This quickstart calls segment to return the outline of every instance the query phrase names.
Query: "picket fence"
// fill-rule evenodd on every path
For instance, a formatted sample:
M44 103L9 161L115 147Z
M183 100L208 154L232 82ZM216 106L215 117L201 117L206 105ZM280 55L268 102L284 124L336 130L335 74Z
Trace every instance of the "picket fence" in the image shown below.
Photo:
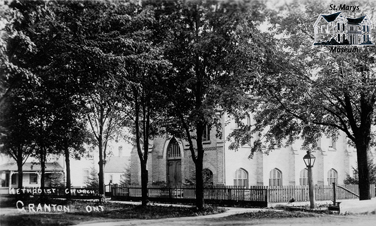
M284 186L282 187L267 187L267 196L268 202L274 203L279 202L287 202L293 198L296 201L309 201L309 186ZM332 200L334 199L333 186L329 185L319 186L317 184L314 188L315 200L319 201ZM335 185L336 200L345 199L356 199L359 198L355 195ZM340 185L353 193L359 194L359 190L358 185ZM375 197L375 186L373 183L370 188L371 197Z
M309 201L309 190L308 186L282 186L278 187L260 186L252 186L248 188L231 186L214 186L209 188L204 188L204 198L208 200L221 200L266 202L272 203L287 202L293 198L296 201ZM148 197L151 198L187 199L195 199L196 197L194 187L148 187ZM124 187L114 186L111 189L111 196L116 197L126 197L130 198L135 197L141 197L141 187L137 186ZM315 199L316 201L325 200L333 200L333 186L314 186ZM336 187L336 200L345 199L357 199L357 196L352 194L337 186ZM357 185L341 185L356 194L359 194ZM375 186L373 183L370 188L371 197L375 197Z
M213 200L221 200L244 201L262 201L266 202L266 189L262 188L249 189L241 187L227 186L220 186L216 187L204 188L204 199ZM148 198L159 198L182 199L196 199L196 189L193 187L148 187ZM116 196L141 197L141 187L112 187L112 196Z

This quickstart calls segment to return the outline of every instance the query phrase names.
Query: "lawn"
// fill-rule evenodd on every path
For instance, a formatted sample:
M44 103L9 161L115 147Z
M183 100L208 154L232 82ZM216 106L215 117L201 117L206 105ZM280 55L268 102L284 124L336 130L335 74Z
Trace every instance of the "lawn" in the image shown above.
M144 208L140 206L130 205L115 203L106 203L100 206L94 202L84 202L80 201L69 204L69 212L37 212L32 211L28 212L27 210L19 214L13 215L1 215L0 222L0 226L42 226L65 225L74 225L86 221L104 221L110 219L154 219L178 217L205 215L219 213L224 211L225 209L208 206L202 211L199 211L192 207L155 206L151 205ZM33 209L37 210L37 206Z
M235 220L256 219L261 219L268 218L266 219L279 218L298 218L317 217L321 215L316 213L311 213L296 211L291 212L287 211L259 211L257 212L252 212L240 214L232 215L224 218L224 220Z
M63 202L59 204L68 208L70 212L38 211L37 203L33 207L33 211L28 210L28 205L24 205L26 211L9 215L1 215L1 208L0 211L0 226L43 226L66 225L74 225L82 222L93 221L97 222L106 221L109 219L117 220L126 219L156 219L180 217L206 215L214 214L224 212L224 208L218 208L214 206L206 206L203 211L199 211L195 208L191 207L158 206L150 205L144 208L137 205L131 205L119 203L109 202L100 205L96 202L75 201L68 205ZM223 218L223 221L232 220L264 219L293 218L302 218L317 217L323 214L308 212L304 212L296 210L292 211L271 210L269 211L260 211L234 215Z

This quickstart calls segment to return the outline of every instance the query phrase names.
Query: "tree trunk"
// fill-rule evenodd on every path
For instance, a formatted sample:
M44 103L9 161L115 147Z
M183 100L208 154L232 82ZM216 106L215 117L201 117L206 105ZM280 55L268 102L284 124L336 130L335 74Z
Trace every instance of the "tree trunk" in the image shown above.
M204 151L202 141L202 137L204 128L204 124L199 123L196 128L197 134L197 159L195 163L196 171L196 207L200 210L202 210L204 206L204 190L202 173L203 169L203 161Z
M358 187L359 185L359 199L362 200L367 200L371 199L370 188L370 178L368 164L368 149L369 145L365 144L364 139L363 141L359 141L356 145L357 151L358 172L359 182Z
M359 128L355 128L357 127L353 125L353 129L355 137L355 143L357 151L358 172L359 182L359 200L367 200L371 199L370 188L369 158L368 157L371 140L371 130L373 110L373 103L369 103L365 97L363 93L361 96L361 103L360 110L361 108L360 123L361 121Z
M18 151L17 162L18 178L18 188L20 188L20 192L22 192L22 190L21 190L23 186L23 162L22 153L22 149L19 149Z
M45 191L44 193L45 187L45 171L46 155L46 150L43 148L41 148L41 193L40 198L42 203L45 203Z
M104 197L104 174L103 157L103 148L101 143L99 143L99 163L98 161L99 167L99 171L98 175L99 181L99 192L100 196Z
M22 168L23 164L22 164L22 158L21 161L18 160L17 163L18 179L18 187L21 193L22 193L22 190L21 190L23 186L23 170ZM20 164L19 162L20 162L21 162Z
M148 191L147 187L148 179L148 172L146 168L148 151L148 133L147 136L143 135L144 140L143 147L144 151L142 154L141 144L139 116L140 110L140 104L138 101L138 93L137 89L133 86L133 90L135 105L135 125L136 141L137 151L139 158L141 166L141 176L142 198L142 206L146 207L148 200ZM144 128L145 130L145 124L143 124ZM147 133L149 131L143 131ZM145 113L145 111L142 112ZM145 120L144 123L146 123Z
M142 176L141 177L142 195L142 206L146 206L148 202L148 190L147 186L148 182L148 172L146 168L146 164L145 163L141 163L141 172Z
M355 119L354 115L352 111L352 107L349 95L346 92L345 97L347 113L349 117L350 124L354 135L353 141L355 144L357 151L357 155L359 187L359 200L367 200L371 199L370 188L370 179L368 154L370 146L371 140L371 127L372 123L373 109L374 101L368 101L365 94L361 92L360 107L360 125L358 126Z
M202 210L204 205L204 191L202 174L203 166L203 161L198 158L196 164L196 207L200 210Z
M18 150L19 154L17 157L17 163L18 179L18 186L20 193L18 200L24 200L24 195L22 190L23 184L23 161L22 154L21 150Z
M71 187L71 183L70 166L69 149L67 145L66 144L64 152L65 156L66 172L66 187L68 190L69 191L66 197L66 198L68 201L71 200L71 193L70 191Z

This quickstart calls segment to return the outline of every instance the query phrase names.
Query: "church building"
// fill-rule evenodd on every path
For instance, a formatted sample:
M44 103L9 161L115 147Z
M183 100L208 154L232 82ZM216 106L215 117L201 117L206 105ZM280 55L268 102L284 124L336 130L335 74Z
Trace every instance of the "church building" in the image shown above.
M236 151L229 148L230 143L226 138L238 125L233 121L222 128L222 137L216 137L214 128L210 131L206 131L203 137L204 155L203 168L204 182L215 185L241 186L245 187L256 186L275 186L308 185L308 173L302 157L308 152L302 148L303 140L296 140L293 145L274 150L268 153L264 152L256 152L250 159L251 147L247 144ZM147 167L148 173L148 185L155 185L179 186L188 184L194 180L195 169L187 141L166 135L150 141ZM341 132L337 139L328 138L323 135L318 143L318 148L311 150L316 159L313 169L313 183L317 185L331 185L334 181L338 184L343 184L347 174L353 176L353 168L357 168L356 151L353 147L349 146L345 135ZM131 153L131 184L140 185L141 181L140 163L137 151L134 147ZM375 160L376 154L374 148L370 156Z

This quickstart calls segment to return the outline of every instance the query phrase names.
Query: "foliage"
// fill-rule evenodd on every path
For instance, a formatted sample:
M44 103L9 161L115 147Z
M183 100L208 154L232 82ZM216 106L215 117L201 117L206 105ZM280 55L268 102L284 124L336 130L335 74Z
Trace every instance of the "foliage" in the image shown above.
M119 87L118 99L123 121L122 126L126 126L134 135L131 139L136 148L140 161L141 166L142 194L143 205L146 205L147 199L147 181L148 177L146 167L148 159L149 140L162 132L163 112L165 108L166 96L162 95L160 87L158 84L158 78L162 77L168 66L168 62L163 59L163 54L159 43L155 42L153 36L154 12L152 8L145 5L141 6L137 4L130 3L125 5L121 4L111 13L111 20L112 28L116 34L115 40L111 32L108 38L112 44L109 48L111 52L110 60L114 65L114 81ZM112 48L115 44L116 49Z
M158 21L155 38L165 43L164 53L166 58L172 65L172 69L168 72L168 77L160 80L161 85L168 98L168 113L170 120L166 125L168 133L179 138L183 138L188 141L191 154L196 170L196 176L197 208L203 208L203 193L202 172L204 151L202 141L203 131L207 128L216 129L219 137L221 136L221 121L224 111L233 111L246 96L247 86L253 75L252 71L256 67L260 49L256 44L260 39L259 34L255 28L263 19L263 4L238 1L234 2L200 1L164 1L154 4L155 16Z
M69 39L64 31L58 11L62 9L62 4L43 1L13 1L9 6L14 12L12 22L6 25L6 29L9 34L5 39L7 44L5 51L7 57L1 68L5 75L5 81L9 88L3 100L10 97L17 98L15 103L22 106L20 112L27 115L27 120L23 126L24 134L31 134L30 140L34 149L33 155L40 159L42 166L42 188L45 178L44 172L48 154L54 154L64 151L67 161L73 152L82 152L85 135L84 123L81 118L82 113L79 104L79 95L84 87L79 82L80 78L71 72L66 64L69 47L66 43ZM23 137L18 134L12 134L16 137ZM23 116L19 114L15 117L19 118ZM14 114L14 109L8 109ZM69 169L69 160L66 167Z
M124 172L123 173L120 177L120 186L127 186L131 185L131 176L130 165L124 168Z
M351 177L348 173L347 175L345 181L344 179L344 184L359 184L359 180L357 175L358 175L358 169L353 167L353 173L354 177ZM372 163L369 163L368 166L370 174L370 184L376 184L376 164Z
M264 32L265 42L265 53L262 58L263 66L259 68L250 93L249 110L254 112L254 124L250 131L245 129L245 125L240 122L240 129L231 134L234 148L240 147L240 143L247 143L251 141L253 146L251 156L256 151L262 151L266 152L290 145L299 138L304 141L303 148L316 148L317 142L322 135L335 138L341 133L346 135L350 143L356 147L357 151L360 185L360 199L369 199L369 174L367 166L368 160L367 153L373 143L374 135L370 128L375 125L376 79L374 71L375 65L375 49L364 47L358 52L342 54L330 51L330 47L318 46L313 46L313 30L312 26L317 18L329 8L329 3L319 2L293 2L282 5L277 12L269 13L270 29ZM376 20L371 17L372 21Z
M60 131L69 135L76 133L76 136L63 136L62 138L70 139L61 144L68 142L70 146L63 146L64 150L71 149L79 151L83 150L81 144L86 141L98 147L99 157L99 179L100 183L99 192L104 195L104 166L108 157L107 148L109 141L114 139L114 137L122 125L122 116L119 110L119 94L118 83L113 79L114 73L113 69L114 65L110 59L112 55L110 52L116 38L116 30L121 25L113 26L119 21L115 21L115 9L110 1L89 1L77 2L71 1L63 2L59 1L49 4L53 8L57 24L54 24L54 29L58 31L58 36L61 41L60 45L61 55L60 61L56 68L61 78L72 82L64 87L67 94L60 98L62 102L60 104L62 112L71 112L74 117L68 117L62 118L64 123L60 125ZM74 104L72 105L65 105L66 102ZM92 134L87 134L86 129Z
M1 17L0 24L0 74L3 76L0 76L0 107L3 108L5 103L4 101L8 98L13 90L18 87L21 83L26 82L36 84L38 84L38 78L33 72L29 70L22 60L18 60L13 56L16 54L23 54L23 56L27 58L35 52L34 44L27 35L22 32L19 32L20 20L15 18L16 11L11 7L5 5L1 5L0 10ZM24 24L26 24L29 18L25 18Z
M98 172L95 167L92 167L90 170L89 176L85 182L86 187L92 189L98 189L99 187L99 181Z
M25 111L26 104L21 98L25 98L20 90L17 95L14 95L14 97L9 97L13 94L9 94L8 98L5 101L3 106L7 107L0 110L0 125L6 129L6 133L0 136L0 143L2 144L2 148L0 150L1 153L5 153L11 156L16 162L20 162L24 163L32 152L34 145L32 139L32 135L29 121L30 113L31 112Z
M6 82L8 89L3 97L5 101L11 100L16 101L11 105L7 105L11 111L10 114L14 114L13 118L10 122L22 121L28 141L26 144L30 145L27 149L33 149L32 154L40 160L42 168L41 185L44 189L46 155L53 152L53 145L55 138L52 134L52 126L54 119L54 110L52 100L48 99L47 80L50 78L48 72L48 54L52 48L51 37L46 35L47 29L43 28L45 21L37 22L40 16L46 15L46 11L40 9L43 2L14 2L9 6L15 11L12 23L9 23L5 26L9 36L6 36L6 44L5 53L7 57L2 63L1 68L5 75L4 81ZM16 137L22 137L19 132L8 126L8 142L17 139ZM29 77L37 78L46 82L43 85L29 81ZM18 148L18 152L22 155L28 153L24 150ZM35 32L41 34L40 36L34 36ZM14 144L6 148L14 148ZM20 164L17 160L18 166L20 170ZM24 141L19 144L24 145L25 138ZM21 106L20 110L15 110ZM7 118L5 122L11 118ZM39 12L34 14L32 12Z
M56 188L63 187L65 186L64 179L63 175L61 173L53 172L51 175L50 173L48 178L50 183L46 186L49 187Z
M211 171L207 169L204 169L202 172L203 184L204 188L210 187L213 186L213 175ZM186 185L191 186L196 184L196 180L195 176L196 174L194 170L193 171L190 175L192 175L189 179L185 179L185 182L182 184Z

